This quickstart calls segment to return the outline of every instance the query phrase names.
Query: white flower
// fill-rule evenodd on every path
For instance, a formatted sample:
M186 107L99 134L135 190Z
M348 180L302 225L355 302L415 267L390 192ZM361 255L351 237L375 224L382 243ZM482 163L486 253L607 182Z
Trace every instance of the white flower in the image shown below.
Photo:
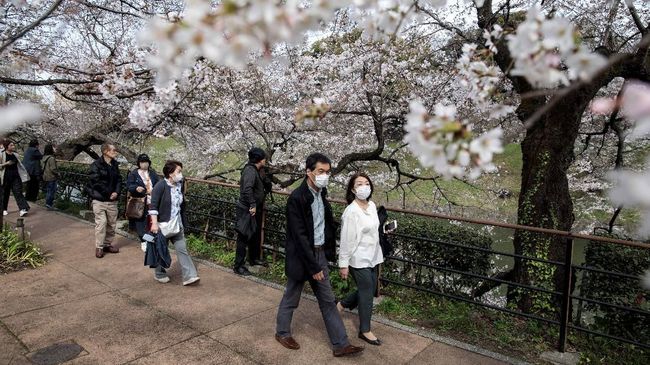
M629 82L625 85L621 99L621 110L623 115L633 120L644 118L650 116L650 84L639 82Z
M470 142L469 151L474 154L477 154L480 161L480 163L489 163L492 159L494 153L502 153L503 151L501 140L504 131L499 127L498 127L483 134Z
M580 51L567 58L566 63L569 69L569 74L572 79L578 78L584 81L588 81L598 72L607 65L608 61L604 56L594 53L589 53L584 51Z
M574 31L572 23L568 19L562 18L554 18L543 22L541 26L541 32L543 39L542 43L545 49L550 50L558 49L561 54L568 54L573 52L575 46L574 39Z

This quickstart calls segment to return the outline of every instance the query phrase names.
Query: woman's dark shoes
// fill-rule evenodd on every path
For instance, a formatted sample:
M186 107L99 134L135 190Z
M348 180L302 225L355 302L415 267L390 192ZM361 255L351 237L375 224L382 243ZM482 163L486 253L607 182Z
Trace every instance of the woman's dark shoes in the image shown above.
M372 345L379 346L381 345L381 341L377 338L373 340L372 340L368 338L362 333L360 332L358 336L359 338Z
M263 260L257 259L251 262L252 265L256 265L260 266L267 267L269 266L267 262Z
M249 276L253 274L245 267L243 265L242 267L234 268L234 272L239 275L244 276Z

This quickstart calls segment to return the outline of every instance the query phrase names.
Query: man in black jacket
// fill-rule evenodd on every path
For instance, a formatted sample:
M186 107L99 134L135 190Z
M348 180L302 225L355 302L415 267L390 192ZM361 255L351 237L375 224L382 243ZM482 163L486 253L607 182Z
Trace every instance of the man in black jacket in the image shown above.
M101 147L102 156L91 164L90 171L90 180L86 190L89 196L92 200L92 204L96 227L95 228L95 243L96 247L95 254L97 258L102 258L105 252L112 253L118 253L120 249L111 245L114 238L118 212L117 204L122 184L122 177L118 167L118 163L115 159L118 153L114 145L105 142Z
M334 357L357 354L363 351L363 347L354 346L350 344L340 315L336 307L335 299L328 276L329 272L328 261L335 261L335 239L336 229L330 204L327 200L327 185L331 168L331 162L327 156L315 152L306 159L306 177L300 187L293 191L287 201L286 215L287 219L287 227L285 249L285 271L288 278L286 289L279 307L276 322L276 340L287 348L295 350L301 348L291 334L291 324L293 312L298 306L305 281L309 282L318 300L320 309L333 349Z
M29 145L25 152L23 159L23 165L30 176L30 179L27 183L27 185L25 197L27 201L35 202L38 197L39 187L42 176L42 171L40 161L42 160L43 156L39 149L39 143L37 139L34 139L29 142Z
M238 233L235 263L233 268L234 272L240 275L246 276L251 274L248 269L244 266L247 247L250 265L261 265L266 266L265 262L261 260L261 233L265 194L264 185L259 172L266 164L266 155L265 151L257 147L253 147L248 153L248 162L242 170L240 182L240 192L239 203L237 207L237 222L241 219L255 219L255 231L249 236L242 232Z

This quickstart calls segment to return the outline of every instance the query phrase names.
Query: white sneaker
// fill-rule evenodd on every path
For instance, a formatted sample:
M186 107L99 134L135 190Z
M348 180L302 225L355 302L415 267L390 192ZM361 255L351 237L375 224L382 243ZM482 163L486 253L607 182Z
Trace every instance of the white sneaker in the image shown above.
M23 209L22 211L21 209L19 213L20 217L22 217L28 214L28 211Z
M168 283L170 281L169 277L158 278L156 277L155 276L155 280L161 283Z
M3 216L7 216L8 215L8 211L6 210L3 211Z
M190 285L194 283L199 281L201 279L198 277L193 277L183 282L182 285L185 286Z

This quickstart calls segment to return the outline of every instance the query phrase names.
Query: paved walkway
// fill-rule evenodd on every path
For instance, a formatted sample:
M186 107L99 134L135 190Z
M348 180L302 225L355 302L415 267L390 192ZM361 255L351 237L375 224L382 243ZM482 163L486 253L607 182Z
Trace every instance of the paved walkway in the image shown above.
M274 340L275 314L283 292L279 290L203 264L197 264L201 280L197 286L181 287L179 269L175 261L170 272L171 282L163 285L154 281L151 270L143 266L143 256L138 243L118 235L115 243L122 251L117 255L108 254L101 260L94 258L93 227L88 223L34 206L24 221L31 236L50 256L45 267L0 276L0 364L28 364L35 351L57 343L75 342L85 350L69 363L76 364L397 364L504 364L497 360L378 323L373 323L373 332L385 342L379 347L367 345L362 356L351 358L333 358L317 303L304 298L293 319L293 335L301 345L301 350L293 351L284 348ZM353 344L363 344L356 336L357 315L345 312L344 321ZM15 222L17 211L14 205L6 221Z

